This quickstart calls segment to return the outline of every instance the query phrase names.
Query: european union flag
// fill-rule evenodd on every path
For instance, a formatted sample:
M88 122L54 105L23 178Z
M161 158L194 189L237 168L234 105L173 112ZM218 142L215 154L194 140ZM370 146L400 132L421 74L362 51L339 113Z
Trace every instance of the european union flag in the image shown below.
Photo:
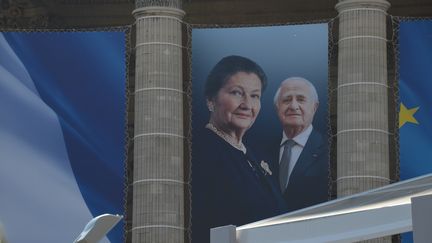
M421 20L419 21L401 21L399 35L400 65L399 69L400 77L399 84L400 94L400 111L399 115L400 149L400 175L402 180L426 174L432 172L432 69L432 21ZM409 236L404 235L404 242L412 242Z
M124 189L125 89L125 32L44 32L22 33L16 32L0 33L0 221L4 228L8 242L72 242L92 218L103 213L123 214ZM107 237L112 242L122 242L124 237L121 223Z

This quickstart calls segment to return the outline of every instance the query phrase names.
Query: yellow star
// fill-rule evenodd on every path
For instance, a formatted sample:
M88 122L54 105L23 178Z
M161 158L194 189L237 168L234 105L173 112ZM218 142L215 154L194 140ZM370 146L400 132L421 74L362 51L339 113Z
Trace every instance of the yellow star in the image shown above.
M414 115L419 108L420 107L416 107L409 109L406 108L403 103L400 104L399 121L399 128L401 128L404 124L408 122L416 124L419 124L417 120L414 117Z

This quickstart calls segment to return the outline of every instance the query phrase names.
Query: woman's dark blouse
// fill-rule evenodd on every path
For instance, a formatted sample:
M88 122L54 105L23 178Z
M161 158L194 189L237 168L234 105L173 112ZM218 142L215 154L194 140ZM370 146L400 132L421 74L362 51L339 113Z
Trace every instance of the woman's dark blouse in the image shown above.
M192 158L192 243L206 243L210 241L210 228L227 225L234 225L239 226L283 213L285 210L285 205L276 183L275 183L270 175L265 173L260 164L261 160L257 159L248 148L246 154L232 146L209 129L202 129L197 137L193 137Z

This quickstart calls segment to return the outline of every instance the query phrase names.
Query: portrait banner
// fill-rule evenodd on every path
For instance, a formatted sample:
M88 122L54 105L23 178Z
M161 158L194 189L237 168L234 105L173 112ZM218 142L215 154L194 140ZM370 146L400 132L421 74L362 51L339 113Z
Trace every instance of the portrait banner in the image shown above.
M432 172L432 163L430 159L432 156L432 99L430 93L432 89L432 20L426 20L406 21L402 20L400 23L399 38L399 78L400 100L399 112L400 174L400 179L403 180L427 174ZM412 237L408 234L403 236L403 242L412 242Z
M238 226L323 202L328 198L328 173L329 169L328 144L328 107L327 103L328 77L328 24L306 24L281 26L229 28L205 28L192 30L192 243L209 243L210 228L232 224Z
M125 62L125 31L95 32L0 32L0 219L8 242L73 242L92 218L105 213L124 215L124 196L125 96L126 71ZM123 223L119 223L102 242L123 242Z

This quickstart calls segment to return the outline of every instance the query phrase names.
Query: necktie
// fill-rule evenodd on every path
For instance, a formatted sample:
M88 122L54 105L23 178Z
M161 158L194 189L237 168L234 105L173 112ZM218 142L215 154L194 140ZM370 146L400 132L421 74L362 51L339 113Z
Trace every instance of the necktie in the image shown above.
M279 181L282 193L284 192L288 184L289 170L289 166L291 155L291 150L294 145L295 145L295 141L290 139L285 141L284 146L283 155L282 153L281 159L279 173Z

